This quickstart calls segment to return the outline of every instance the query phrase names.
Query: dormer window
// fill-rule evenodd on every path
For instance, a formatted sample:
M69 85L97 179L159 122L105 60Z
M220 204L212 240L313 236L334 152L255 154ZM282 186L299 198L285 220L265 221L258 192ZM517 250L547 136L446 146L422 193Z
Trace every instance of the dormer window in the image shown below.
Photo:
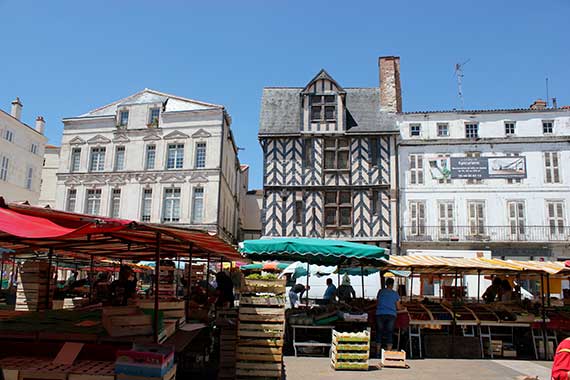
M315 122L319 122L336 121L336 99L335 95L310 95L311 109L311 121Z
M159 118L160 114L160 108L158 107L154 107L156 108L151 108L149 114L149 119L148 124L151 125L158 125Z
M124 110L119 112L119 125L122 126L127 126L128 122L129 112L126 110Z

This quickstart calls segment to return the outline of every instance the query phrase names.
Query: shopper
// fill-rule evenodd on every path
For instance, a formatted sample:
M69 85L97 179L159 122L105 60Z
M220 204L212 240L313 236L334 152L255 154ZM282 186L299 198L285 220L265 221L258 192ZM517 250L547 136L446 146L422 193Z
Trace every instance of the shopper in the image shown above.
M337 288L336 287L333 283L332 279L328 278L326 281L327 287L324 294L323 298L325 302L326 303L330 303L334 301L335 300Z
M508 280L504 279L501 283L501 301L504 302L508 302L513 300L513 290Z
M339 301L346 302L346 303L350 302L353 298L356 298L356 293L354 289L351 285L350 279L347 273L343 277L342 284L338 287L337 294Z
M216 306L221 307L234 307L234 301L233 284L229 276L224 272L222 271L216 274L216 291L217 295Z
M111 302L113 306L127 306L130 300L136 298L136 278L132 269L127 265L123 265L120 269L119 276L118 280L113 281L110 287Z
M301 284L297 284L292 287L291 288L289 292L289 298L290 306L291 308L295 308L299 306L300 298L301 300L302 296L306 289L304 285Z
M482 296L483 300L487 303L491 303L497 301L495 300L500 300L500 295L502 291L502 281L499 277L495 277L493 280L492 284L487 288Z
M557 348L554 358L551 375L552 380L570 380L570 338L567 338L561 342Z
M378 292L377 299L376 319L377 329L376 334L377 350L376 355L378 355L379 351L385 343L387 351L392 349L393 336L394 328L397 312L401 308L400 303L400 298L397 292L393 290L394 282L394 278L388 278L385 283L385 287Z

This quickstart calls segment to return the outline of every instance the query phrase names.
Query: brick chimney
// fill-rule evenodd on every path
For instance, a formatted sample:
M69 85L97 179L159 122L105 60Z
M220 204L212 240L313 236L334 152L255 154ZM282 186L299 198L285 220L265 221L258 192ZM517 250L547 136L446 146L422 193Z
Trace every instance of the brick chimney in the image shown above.
M541 99L537 99L533 104L531 104L529 108L533 110L542 110L546 109L547 104L546 101L545 101Z
M35 128L39 133L43 135L45 131L45 121L43 117L44 116L38 116L36 119Z
M385 57L380 57L378 62L379 66L380 86L380 103L382 111L395 113L402 112L402 102L400 76L400 58L395 56L387 56Z
M19 120L21 119L21 115L23 106L18 96L16 98L11 104L11 116Z

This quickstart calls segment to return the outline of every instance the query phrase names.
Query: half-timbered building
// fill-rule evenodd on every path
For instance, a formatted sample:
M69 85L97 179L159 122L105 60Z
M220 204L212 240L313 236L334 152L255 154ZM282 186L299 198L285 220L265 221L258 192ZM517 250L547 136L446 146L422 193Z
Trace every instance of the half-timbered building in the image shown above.
M379 61L381 86L373 88L345 88L323 69L303 87L268 87L263 89L259 136L264 156L264 193L262 217L263 235L269 237L289 236L331 238L372 243L391 248L395 245L397 226L396 140L399 134L395 114L401 111L401 99L398 57L381 57Z

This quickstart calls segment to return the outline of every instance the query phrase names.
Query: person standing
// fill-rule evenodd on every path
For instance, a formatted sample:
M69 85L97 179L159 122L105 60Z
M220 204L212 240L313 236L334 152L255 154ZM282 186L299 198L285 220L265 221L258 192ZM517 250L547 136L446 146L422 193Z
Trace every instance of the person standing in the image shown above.
M397 292L393 290L394 282L394 278L388 278L385 283L385 287L378 292L377 299L376 319L377 329L376 333L377 353L378 354L383 344L385 344L387 350L392 350L393 335L397 311L401 308L400 303L400 298Z
M552 380L570 380L570 338L567 338L561 342L557 348L555 353L554 358L551 375Z
M333 282L331 278L328 278L326 281L327 287L324 294L323 298L325 302L325 303L329 303L333 302L336 296L336 293L337 289Z
M338 287L337 294L339 301L345 302L347 303L351 301L352 299L356 298L356 293L354 289L351 285L350 279L348 275L349 274L345 274L342 281L342 284Z
M297 284L292 287L291 288L289 292L289 297L290 307L292 308L296 308L298 307L303 294L305 291L305 286L301 284Z

